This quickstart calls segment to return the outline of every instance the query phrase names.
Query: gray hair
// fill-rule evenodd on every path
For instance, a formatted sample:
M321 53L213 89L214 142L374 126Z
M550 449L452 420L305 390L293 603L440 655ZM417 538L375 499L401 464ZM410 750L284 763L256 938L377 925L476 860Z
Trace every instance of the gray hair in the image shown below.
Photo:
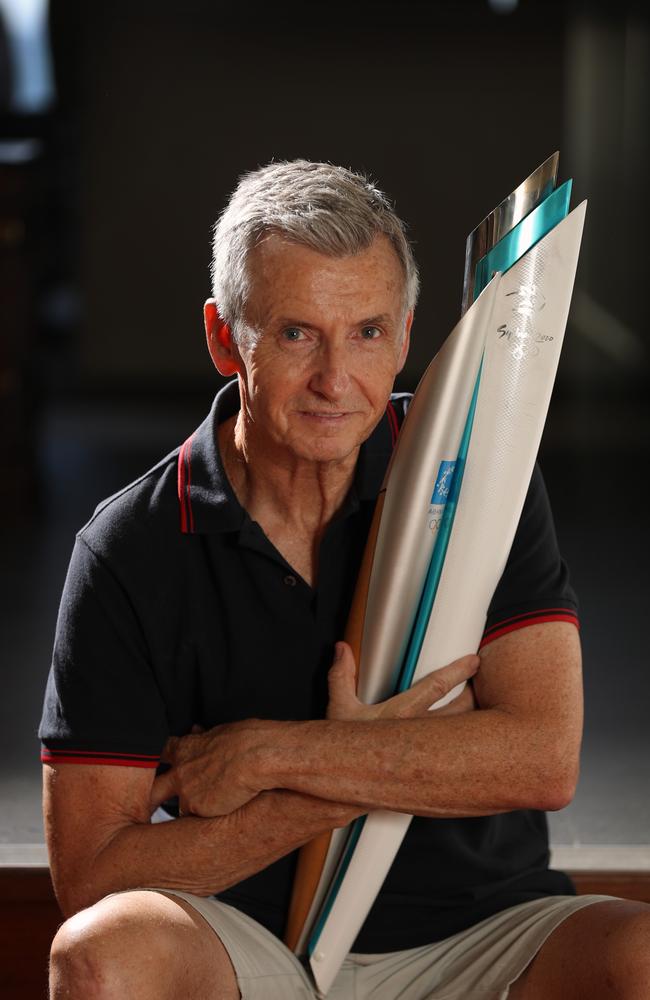
M418 269L401 220L384 194L362 175L336 165L300 160L274 162L242 176L227 205L214 226L211 272L213 293L222 319L230 326L235 340L241 340L244 329L244 314L249 285L247 266L250 251L271 234L278 234L290 241L331 256L341 257L358 253L368 248L378 234L383 234L390 240L404 272L406 312L415 307L419 288Z

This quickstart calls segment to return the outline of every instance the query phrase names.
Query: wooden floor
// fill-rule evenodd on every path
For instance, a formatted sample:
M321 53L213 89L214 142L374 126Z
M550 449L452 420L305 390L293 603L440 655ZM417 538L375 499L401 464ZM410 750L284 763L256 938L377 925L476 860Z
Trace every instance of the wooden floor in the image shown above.
M47 959L50 943L62 919L53 892L48 870L37 868L0 868L0 997L4 1000L47 1000ZM579 872L572 875L580 894L599 893L650 902L650 872L637 873L633 872Z
M62 919L53 891L48 869L35 868L1 868L0 873L0 997L4 1000L44 1000L47 996L47 961L50 943Z

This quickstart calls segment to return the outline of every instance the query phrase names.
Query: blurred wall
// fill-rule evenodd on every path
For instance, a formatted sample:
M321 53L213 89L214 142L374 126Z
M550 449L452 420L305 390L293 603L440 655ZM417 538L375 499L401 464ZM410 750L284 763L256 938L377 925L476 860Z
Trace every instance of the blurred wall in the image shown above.
M56 102L37 115L8 114L10 58L0 44L0 136L37 138L43 150L37 182L28 182L39 211L26 226L27 244L34 258L32 320L43 333L35 356L44 389L61 377L67 390L129 383L142 389L209 383L214 377L202 342L201 305L209 290L210 227L241 173L276 158L328 159L369 172L390 195L409 226L423 276L413 352L399 385L410 388L458 317L465 237L484 215L550 152L560 148L560 178L574 177L574 203L588 196L590 203L573 307L558 388L627 391L648 386L648 333L643 294L648 212L650 19L645 8L628 0L619 3L520 1L508 15L495 13L496 0L433 3L422 0L313 0L308 4L282 0L266 7L223 0L49 0Z
M83 375L90 378L169 379L208 377L210 364L203 346L200 309L208 291L210 227L240 173L272 159L302 157L331 160L370 172L397 202L397 209L408 222L422 271L423 291L416 323L415 348L402 381L411 386L458 317L466 235L482 217L549 153L563 145L565 15L527 3L512 17L496 17L485 4L363 4L353 8L340 2L274 6L263 20L244 4L236 16L229 4L165 0L148 13L147 4L99 3L81 17L84 89L81 116L83 183L81 247L85 319L81 343Z
M650 128L650 17L640 5L573 5L567 21L565 40L564 166L576 179L576 193L589 199L588 219L582 252L577 292L573 304L572 316L581 351L571 350L571 369L576 382L610 386L628 391L648 386L649 334L644 294L647 260L647 226L650 219Z

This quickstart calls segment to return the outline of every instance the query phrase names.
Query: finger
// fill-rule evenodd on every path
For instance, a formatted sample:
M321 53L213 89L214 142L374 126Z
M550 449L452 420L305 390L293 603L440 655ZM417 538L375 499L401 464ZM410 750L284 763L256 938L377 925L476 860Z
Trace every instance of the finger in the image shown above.
M432 671L416 683L413 688L421 685L425 686L427 682L435 686L436 682L444 689L443 693L447 693L457 685L472 678L476 673L480 665L480 658L473 653L459 658L444 666Z
M153 813L162 803L175 796L177 790L176 785L175 774L173 769L164 774L157 776L154 780L152 787L150 802L151 812Z
M430 712L439 715L450 715L461 714L475 710L477 706L473 690L471 683L467 683L459 694L443 706L435 707L430 708Z
M425 710L445 696L457 686L474 676L480 664L480 658L475 655L469 655L460 658L445 666L430 673L418 681L407 691L400 696L411 710Z
M328 718L344 719L353 713L359 703L356 693L356 667L352 650L346 642L338 642L335 647L335 658L328 674L328 682L329 698L327 714Z

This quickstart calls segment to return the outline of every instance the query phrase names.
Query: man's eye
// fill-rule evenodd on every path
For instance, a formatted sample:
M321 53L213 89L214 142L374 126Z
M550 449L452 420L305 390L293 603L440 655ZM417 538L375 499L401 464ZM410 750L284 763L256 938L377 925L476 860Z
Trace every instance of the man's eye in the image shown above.
M284 339L290 342L295 342L301 340L304 336L302 332L299 328L292 327L284 330L282 335Z
M381 336L381 332L378 327L372 326L367 326L362 329L362 335L363 339L368 340L372 340L376 339Z

